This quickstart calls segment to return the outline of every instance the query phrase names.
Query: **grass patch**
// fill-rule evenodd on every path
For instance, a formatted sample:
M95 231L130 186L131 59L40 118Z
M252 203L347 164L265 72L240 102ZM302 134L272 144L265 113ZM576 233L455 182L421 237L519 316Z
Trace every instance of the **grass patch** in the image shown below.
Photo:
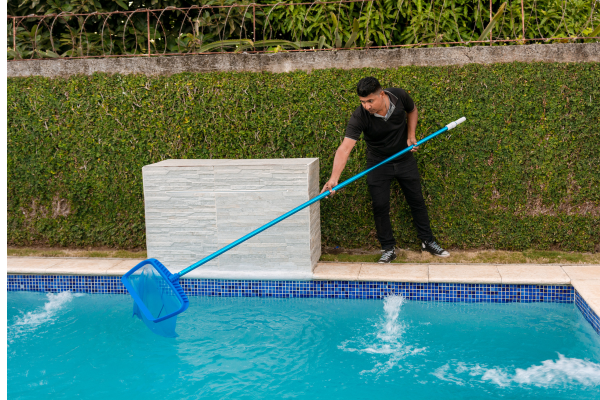
M450 257L442 258L418 251L406 250L396 250L398 258L392 263L460 263L523 264L529 263L542 264L600 264L600 254L551 251L531 250L520 252L485 250L452 250ZM35 257L79 257L147 259L147 251L103 249L33 248L12 248L7 249L8 256ZM332 262L355 262L370 263L377 262L380 256L379 251L356 250L346 249L336 250L334 255L326 248L319 261Z
M377 262L379 258L380 254L372 255L357 255L340 253L335 255L331 254L322 254L320 260L321 261L346 262L365 262L363 263Z
M119 258L135 258L133 259L141 258L146 259L147 257L147 252L145 251L140 251L136 252L124 250L117 250L112 256L112 257Z
M90 253L89 251L87 257L98 257L102 258L102 257L106 258L111 256L110 255L108 252L92 251Z
M53 248L8 248L7 250L7 256L34 257L79 257L102 258L122 258L143 259L147 258L147 251L139 251L104 249L75 249Z
M571 253L556 251L546 251L533 250L524 252L525 257L532 259L543 260L544 262L555 263L561 263L565 262L574 263L585 263L589 257L587 256L594 256L594 255L582 253ZM600 257L596 256L596 262Z

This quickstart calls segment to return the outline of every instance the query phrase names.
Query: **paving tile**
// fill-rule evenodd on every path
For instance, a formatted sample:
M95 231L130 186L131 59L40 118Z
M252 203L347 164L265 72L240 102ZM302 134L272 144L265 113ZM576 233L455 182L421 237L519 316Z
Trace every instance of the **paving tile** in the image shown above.
M572 280L572 284L573 286L585 300L596 298L600 299L600 280Z
M600 316L600 298L591 298L585 299L585 296L584 299L590 308L599 316Z
M318 263L313 272L313 279L318 280L330 280L353 281L357 281L361 268L361 264L357 263Z
M7 257L7 274L43 274L49 268L59 263L65 259L57 258L47 258L13 257Z
M588 265L582 266L576 265L572 265L568 266L566 265L561 267L570 278L572 280L600 279L600 265Z
M572 285L577 291L589 306L596 314L600 316L600 279L596 280L572 280Z
M121 260L119 263L112 267L107 269L105 273L108 276L121 276L123 275L142 261L144 259L130 259L128 260Z
M556 265L530 264L499 264L497 267L502 279L502 284L542 284L546 285L559 284L570 284L570 279L560 266Z
M111 268L123 261L119 259L92 259L86 258L84 259L64 259L59 263L47 269L45 273L56 275L105 275L107 269Z
M496 266L494 265L475 265L471 264L467 265L441 265L429 264L429 282L450 283L480 283L501 284L501 277Z
M428 265L418 264L400 264L396 263L392 264L363 263L357 280L364 281L378 281L401 282L420 282L424 283L428 282Z

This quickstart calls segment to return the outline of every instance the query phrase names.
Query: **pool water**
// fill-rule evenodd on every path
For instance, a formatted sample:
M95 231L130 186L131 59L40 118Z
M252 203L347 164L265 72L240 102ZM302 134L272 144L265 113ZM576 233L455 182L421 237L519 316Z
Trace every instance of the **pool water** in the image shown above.
M572 304L531 303L527 304L445 303L404 301L400 296L380 300L286 299L198 297L190 299L190 307L178 320L178 338L168 339L152 334L140 320L131 317L132 301L129 296L58 293L8 292L8 398L14 399L64 398L109 399L261 399L265 398L358 399L388 398L401 399L482 399L491 398L600 399L600 339Z

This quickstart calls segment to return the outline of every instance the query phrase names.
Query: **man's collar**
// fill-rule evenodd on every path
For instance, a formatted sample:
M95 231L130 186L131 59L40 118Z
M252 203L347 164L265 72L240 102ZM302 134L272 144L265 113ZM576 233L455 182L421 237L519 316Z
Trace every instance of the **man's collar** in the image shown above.
M392 103L396 106L398 99L394 94L388 91L384 90L384 91L388 96L388 97Z
M383 119L384 121L388 121L395 109L395 102L393 101L391 96L393 96L397 101L397 99L394 95L387 91L383 91L388 95L389 105L388 110L385 116L382 116L376 113L373 114L375 117Z

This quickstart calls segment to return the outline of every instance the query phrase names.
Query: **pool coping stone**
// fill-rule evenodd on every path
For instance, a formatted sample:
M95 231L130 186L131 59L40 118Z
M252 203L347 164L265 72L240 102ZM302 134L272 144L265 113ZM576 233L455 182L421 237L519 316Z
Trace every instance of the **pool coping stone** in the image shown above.
M422 283L529 285L572 285L595 313L600 316L600 265L550 264L482 264L434 263L430 264L422 263L409 264L397 263L389 264L337 262L319 262L313 272L312 281L357 281ZM125 258L63 257L28 257L8 256L7 261L7 275L27 275L121 276L142 260ZM212 275L206 279L253 279L247 276L234 277L228 271L225 276L219 278L219 271L213 271ZM285 271L279 271L272 277L259 277L262 279L285 280Z

